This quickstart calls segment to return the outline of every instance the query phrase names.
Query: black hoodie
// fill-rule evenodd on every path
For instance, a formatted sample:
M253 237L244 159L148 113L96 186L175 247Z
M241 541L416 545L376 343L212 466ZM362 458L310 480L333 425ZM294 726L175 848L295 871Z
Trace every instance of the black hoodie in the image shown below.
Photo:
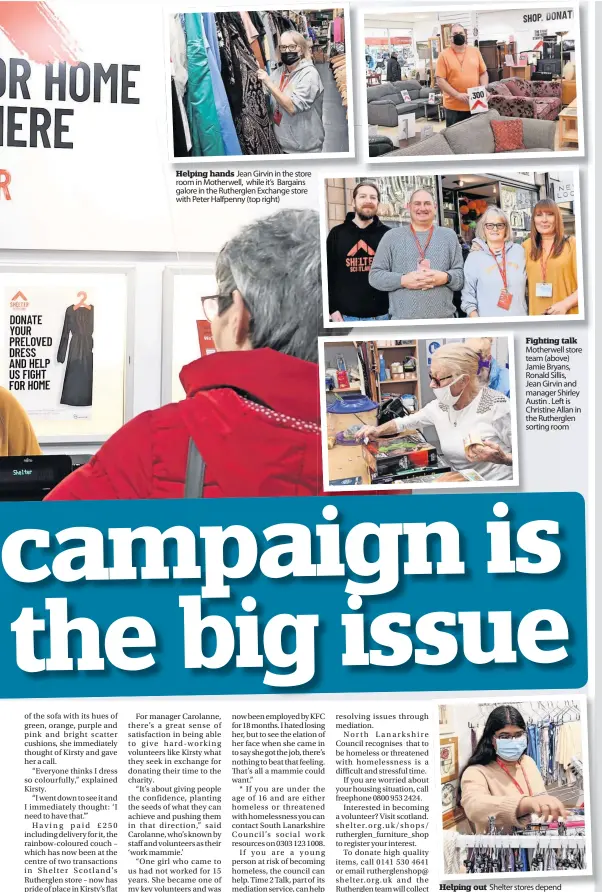
M368 277L376 249L389 228L375 216L370 224L365 228L358 227L354 222L354 212L348 212L345 222L332 228L327 236L327 253L329 308L331 314L337 311L344 315L366 318L387 314L389 310L388 293L377 290L369 285Z

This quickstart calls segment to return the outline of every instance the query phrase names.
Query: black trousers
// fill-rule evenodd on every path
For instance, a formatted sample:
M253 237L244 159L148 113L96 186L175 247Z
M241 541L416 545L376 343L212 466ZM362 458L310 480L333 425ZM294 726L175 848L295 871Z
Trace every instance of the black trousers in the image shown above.
M446 127L450 127L459 122L467 119L471 117L471 114L468 110L467 112L454 110L445 108L445 113Z

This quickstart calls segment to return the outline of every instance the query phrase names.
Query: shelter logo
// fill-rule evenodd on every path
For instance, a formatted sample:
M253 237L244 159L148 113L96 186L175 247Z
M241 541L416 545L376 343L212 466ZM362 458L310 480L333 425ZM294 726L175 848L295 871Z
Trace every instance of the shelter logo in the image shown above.
M26 310L29 306L29 302L26 296L19 290L12 298L9 305L11 310Z
M350 250L347 255L346 261L346 265L351 272L369 272L375 252L364 240L359 240Z

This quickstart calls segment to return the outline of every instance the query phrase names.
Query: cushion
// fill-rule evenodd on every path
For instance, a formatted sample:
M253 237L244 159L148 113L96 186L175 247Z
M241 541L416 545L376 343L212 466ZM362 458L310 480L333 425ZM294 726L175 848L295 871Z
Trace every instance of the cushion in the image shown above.
M406 148L394 150L390 156L411 155L437 156L444 155L454 155L450 147L442 132L439 132L430 137L419 141Z
M397 97L397 101L399 101L399 90L396 91L391 84L386 83L367 88L367 96L368 102L390 98Z
M524 150L525 148L523 136L523 121L518 118L507 121L499 121L493 120L490 125L492 129L495 143L495 153Z
M530 97L531 95L531 89L529 83L523 79L519 78L509 78L504 82L511 94L515 96Z
M443 132L454 154L459 155L470 154L493 153L495 145L490 123L493 118L498 119L499 113L491 108L488 112L475 115L448 128Z
M497 95L509 98L513 96L507 84L500 82L495 82L487 86L488 91Z

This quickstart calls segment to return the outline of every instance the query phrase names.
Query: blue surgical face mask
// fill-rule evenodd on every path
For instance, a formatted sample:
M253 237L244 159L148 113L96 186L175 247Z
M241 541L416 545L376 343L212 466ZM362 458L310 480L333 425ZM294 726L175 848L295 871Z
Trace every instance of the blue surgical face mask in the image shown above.
M520 737L513 739L495 739L495 745L498 756L505 761L514 762L518 760L523 754L527 747L527 741L526 734Z

